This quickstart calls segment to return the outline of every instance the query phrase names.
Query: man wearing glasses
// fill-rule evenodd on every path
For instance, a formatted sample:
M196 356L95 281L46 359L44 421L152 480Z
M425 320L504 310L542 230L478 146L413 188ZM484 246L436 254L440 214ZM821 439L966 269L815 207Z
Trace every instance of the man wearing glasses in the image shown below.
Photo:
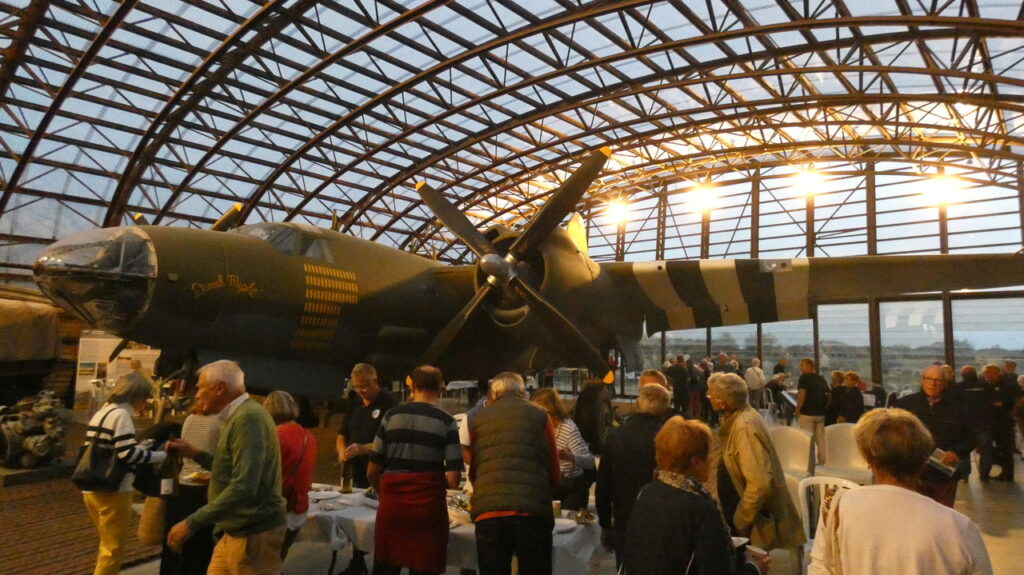
M932 435L936 448L942 451L941 455L935 454L922 473L919 492L951 508L954 506L958 479L969 475L970 469L968 456L973 447L973 436L969 428L963 403L951 398L947 392L951 382L951 370L946 370L940 365L932 365L923 370L921 378L921 391L909 395L899 400L896 407L908 410L920 419Z

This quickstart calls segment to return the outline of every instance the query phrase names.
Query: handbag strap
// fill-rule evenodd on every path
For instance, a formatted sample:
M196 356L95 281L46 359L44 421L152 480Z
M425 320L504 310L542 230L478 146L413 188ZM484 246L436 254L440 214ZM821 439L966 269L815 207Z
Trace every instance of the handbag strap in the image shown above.
M303 442L299 457L298 458L289 471L286 478L289 479L294 476L303 460L306 449L308 437L308 433L303 429Z
M104 429L103 424L108 416L114 411L118 409L116 406L111 408L108 412L103 415L97 425L93 436L89 438L89 444L94 444L100 434ZM110 430L111 440L113 441L114 434L114 430Z

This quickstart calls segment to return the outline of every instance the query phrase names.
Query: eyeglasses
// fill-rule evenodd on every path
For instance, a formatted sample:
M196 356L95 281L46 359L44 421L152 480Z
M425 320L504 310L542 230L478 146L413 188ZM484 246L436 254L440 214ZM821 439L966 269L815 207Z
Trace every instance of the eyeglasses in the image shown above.
M935 378L928 378L922 377L922 382L944 383L945 383L945 379Z

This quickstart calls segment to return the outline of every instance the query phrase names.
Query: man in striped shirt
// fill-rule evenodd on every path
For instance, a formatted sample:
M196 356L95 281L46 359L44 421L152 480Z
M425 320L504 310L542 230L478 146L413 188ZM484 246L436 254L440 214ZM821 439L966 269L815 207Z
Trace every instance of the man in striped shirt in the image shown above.
M384 417L373 444L367 476L379 494L380 502L376 522L374 575L397 574L402 567L408 567L411 574L445 572L448 537L448 519L445 487L456 488L460 481L463 464L457 424L453 417L435 406L443 390L443 378L440 370L431 366L422 366L413 370L406 382L412 389L412 402L392 408Z

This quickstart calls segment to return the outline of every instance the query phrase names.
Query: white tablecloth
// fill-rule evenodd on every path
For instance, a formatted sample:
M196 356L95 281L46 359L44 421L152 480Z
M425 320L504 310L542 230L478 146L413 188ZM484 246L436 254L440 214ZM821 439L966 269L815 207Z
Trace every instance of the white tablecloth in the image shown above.
M296 544L289 556L285 566L285 573L300 572L300 564L307 566L301 568L317 574L327 572L319 570L313 571L307 560L297 556L306 553L329 553L328 549L343 552L353 542L358 549L372 553L374 546L374 534L376 510L364 504L365 499L360 491L323 501L340 508L324 511L319 503L311 501L307 522L300 531ZM553 534L553 573L575 574L587 573L589 560L599 543L600 529L596 524L578 526L570 532ZM477 569L474 525L468 524L451 529L447 554L447 565L462 568Z

